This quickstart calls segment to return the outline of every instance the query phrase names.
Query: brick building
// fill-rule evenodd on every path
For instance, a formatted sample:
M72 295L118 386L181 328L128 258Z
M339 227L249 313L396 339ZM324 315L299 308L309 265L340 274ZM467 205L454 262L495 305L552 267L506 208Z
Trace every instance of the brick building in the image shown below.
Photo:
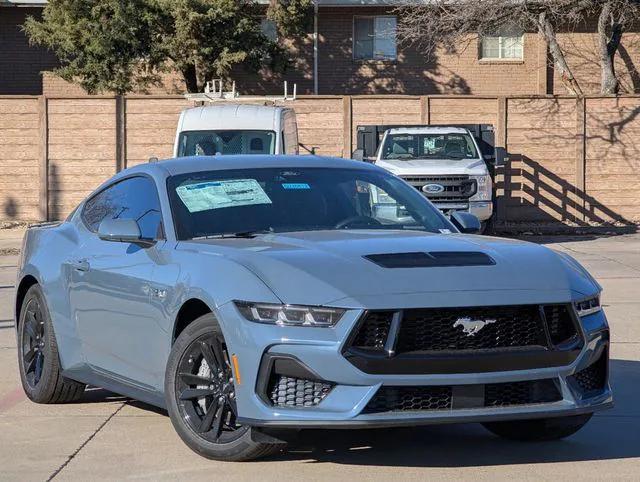
M565 90L549 62L546 43L534 32L505 31L488 38L471 38L454 53L438 52L434 59L426 59L419 51L396 44L394 32L397 21L393 9L394 0L317 0L314 28L305 38L295 43L280 39L289 44L296 65L281 76L264 71L257 74L236 70L233 75L242 93L279 92L283 80L297 83L299 94L415 94L510 95L562 94ZM83 94L79 87L70 85L51 75L40 75L55 66L55 56L43 49L30 46L20 27L27 15L37 15L47 0L0 0L0 94ZM559 33L559 41L567 47L568 59L585 93L598 93L600 79L594 23L572 32ZM640 92L640 35L637 31L625 33L616 66L624 90L631 93ZM180 76L168 76L161 87L154 89L152 93L178 93L184 89ZM272 31L265 21L265 31Z

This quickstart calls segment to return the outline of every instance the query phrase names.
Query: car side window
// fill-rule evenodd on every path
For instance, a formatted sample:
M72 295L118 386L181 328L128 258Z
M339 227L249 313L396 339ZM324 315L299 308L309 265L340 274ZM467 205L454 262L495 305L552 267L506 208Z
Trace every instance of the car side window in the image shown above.
M133 219L138 223L143 238L154 239L163 238L162 220L159 200L155 183L147 177L132 177L119 182L98 193L86 202L82 212L82 218L87 227L96 233L100 224L104 219Z

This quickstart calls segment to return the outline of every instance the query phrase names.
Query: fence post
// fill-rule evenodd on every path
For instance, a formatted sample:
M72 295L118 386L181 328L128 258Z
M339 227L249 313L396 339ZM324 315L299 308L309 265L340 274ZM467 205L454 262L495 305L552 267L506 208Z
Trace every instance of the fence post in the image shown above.
M586 204L585 206L586 198L586 97L577 98L576 113L576 157L575 161L576 177L575 183L578 209L577 220L582 221L586 221Z
M421 106L421 124L426 125L431 125L431 115L430 96L421 96L420 100Z
M353 129L352 102L352 96L343 96L343 105L342 109L343 113L343 158L351 159L353 148L352 138L353 134L352 129Z
M39 195L39 216L41 221L49 221L49 178L48 139L48 98L44 95L40 95L38 99L39 131L39 153L38 155L39 187L38 191Z
M494 214L495 218L499 223L504 224L507 220L507 202L510 197L510 170L511 168L507 153L508 106L506 97L497 97L497 118L495 135L496 157L495 181L498 181L498 174L501 173L502 193L501 197L496 196L498 191L494 184L494 194L496 213Z
M115 99L116 105L115 113L116 117L116 150L115 171L119 172L127 167L126 164L126 98L122 95L117 95Z

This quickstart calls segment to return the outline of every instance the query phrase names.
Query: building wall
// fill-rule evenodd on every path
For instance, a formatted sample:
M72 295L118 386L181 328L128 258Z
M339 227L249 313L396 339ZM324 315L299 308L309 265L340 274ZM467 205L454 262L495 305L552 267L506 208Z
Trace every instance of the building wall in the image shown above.
M546 67L544 55L539 59L539 43L537 34L525 34L524 61L479 61L478 56L478 39L472 38L460 45L457 53L439 51L430 59L414 48L399 48L397 61L362 61L353 59L353 19L355 15L375 15L390 14L391 10L383 8L322 8L319 17L319 76L320 94L382 94L386 93L407 94L533 94L546 93L543 85L539 87L539 75L546 76Z
M53 68L57 65L56 57L50 52L43 48L30 46L26 37L20 27L25 21L27 16L40 16L41 8L0 7L0 95L23 94L42 94L42 84L41 71Z
M399 46L397 61L361 61L353 59L353 16L389 14L392 10L382 7L328 7L319 9L319 93L330 95L355 94L399 94L422 95L445 94L468 95L504 95L567 94L562 80L548 63L546 44L537 33L526 33L524 37L524 60L484 61L478 58L478 39L471 37L453 53L438 51L430 60L415 48ZM39 72L55 66L55 58L46 51L28 46L26 38L19 28L26 14L38 14L38 9L1 8L0 14L0 53L0 94L29 93L44 93L48 95L84 95L83 90L52 75L45 75L43 89ZM299 94L313 94L313 37L311 33L296 41L281 40L288 47L294 60L292 65L284 74L277 74L264 67L258 74L235 68L230 77L236 81L238 91L244 94L276 94L281 92L284 79L297 85ZM567 58L586 95L598 93L600 89L600 69L598 61L595 23L557 35L567 54ZM632 32L625 33L622 46L616 60L616 67L625 93L640 92L640 29L635 27ZM165 75L162 85L140 92L153 95L182 93L185 89L180 74Z

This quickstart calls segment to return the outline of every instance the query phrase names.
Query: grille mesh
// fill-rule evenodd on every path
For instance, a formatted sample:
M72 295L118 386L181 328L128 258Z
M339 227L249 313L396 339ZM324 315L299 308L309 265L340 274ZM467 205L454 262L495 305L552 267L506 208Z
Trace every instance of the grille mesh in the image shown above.
M534 346L546 346L544 328L537 306L505 306L501 307L456 308L405 310L396 346L396 352L471 350ZM494 320L472 336L465 333L465 321L470 322L477 320Z
M452 386L408 386L404 387L382 386L366 406L362 413L377 413L401 411L420 411L449 410L456 409L456 397ZM557 402L563 398L554 380L547 380L538 380L484 385L484 400L481 396L477 401L477 406L466 405L461 408L505 407L509 406ZM468 388L480 387L476 385Z
M351 346L362 348L368 348L381 349L383 348L388 335L391 322L393 316L393 312L370 312L361 326Z
M485 407L499 407L515 405L546 403L558 401L562 399L561 394L554 380L547 380L516 382L485 385Z
M332 390L332 385L328 383L278 375L274 375L271 380L269 391L269 397L273 405L287 407L308 407L318 405L328 394Z
M599 359L595 363L573 375L572 377L584 392L596 391L603 390L606 384L607 368L607 356L604 352Z
M452 405L452 388L449 386L424 386L422 387L381 387L380 389L364 409L363 413L371 413L393 411L413 411L440 410L451 409Z
M571 316L566 305L549 305L544 307L545 316L549 330L551 340L554 345L558 345L568 340L577 335L577 332L575 326L571 320Z

